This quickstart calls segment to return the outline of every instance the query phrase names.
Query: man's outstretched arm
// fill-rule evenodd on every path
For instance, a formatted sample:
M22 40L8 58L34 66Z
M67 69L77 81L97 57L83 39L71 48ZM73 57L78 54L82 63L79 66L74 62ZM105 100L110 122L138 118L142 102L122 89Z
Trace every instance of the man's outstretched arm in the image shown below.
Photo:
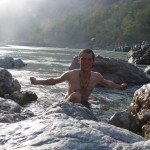
M127 84L126 83L118 84L117 84L114 82L113 81L104 79L102 75L100 73L98 79L99 77L99 84L103 85L104 86L109 88L113 88L121 90L125 90L127 88Z
M65 81L67 81L67 73L62 74L61 76L53 78L45 79L41 80L37 79L34 77L30 77L30 80L32 84L37 85L53 85L64 82Z

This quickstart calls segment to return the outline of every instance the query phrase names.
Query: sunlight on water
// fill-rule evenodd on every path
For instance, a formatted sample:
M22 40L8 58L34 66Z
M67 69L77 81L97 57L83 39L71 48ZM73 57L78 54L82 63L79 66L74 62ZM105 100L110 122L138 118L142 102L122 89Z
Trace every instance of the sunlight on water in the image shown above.
M96 55L100 55L104 57L114 58L119 59L127 60L127 52L120 52L108 51L102 50L98 51L100 50L96 50L94 51Z
M12 51L0 50L0 57L2 57L3 58L8 56L12 54L10 53L14 53Z

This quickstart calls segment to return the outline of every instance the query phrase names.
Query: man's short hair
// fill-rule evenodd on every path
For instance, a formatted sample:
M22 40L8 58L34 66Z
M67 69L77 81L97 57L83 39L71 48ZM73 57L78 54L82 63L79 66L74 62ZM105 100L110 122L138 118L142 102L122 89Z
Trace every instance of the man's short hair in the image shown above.
M94 52L90 49L84 49L80 51L78 57L80 58L83 53L92 54L92 59L95 60L95 56Z

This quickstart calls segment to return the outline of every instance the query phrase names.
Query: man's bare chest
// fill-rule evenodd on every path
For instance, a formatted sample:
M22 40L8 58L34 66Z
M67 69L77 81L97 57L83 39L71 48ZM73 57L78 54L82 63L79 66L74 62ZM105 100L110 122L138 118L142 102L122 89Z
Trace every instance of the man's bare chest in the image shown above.
M72 91L81 91L81 90L86 92L90 92L94 89L95 85L95 83L91 80L90 79L88 85L83 86L80 81L79 78L77 79L72 80L68 83L69 85L69 89Z

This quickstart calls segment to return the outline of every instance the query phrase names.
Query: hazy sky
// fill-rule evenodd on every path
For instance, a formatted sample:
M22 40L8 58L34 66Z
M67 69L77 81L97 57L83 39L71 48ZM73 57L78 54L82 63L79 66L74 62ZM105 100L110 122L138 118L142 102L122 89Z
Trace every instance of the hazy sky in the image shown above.
M18 34L16 33L20 33L20 30L24 30L24 26L25 27L27 22L29 23L27 19L29 18L28 16L29 13L31 18L32 14L34 18L35 17L36 17L34 10L37 9L40 4L46 0L41 1L43 0L0 0L0 35L0 39L5 39L7 36L7 39L13 39Z
M25 36L29 35L30 36L35 31L37 34L36 27L38 31L38 28L43 29L43 23L45 27L45 23L47 26L47 22L51 22L58 17L58 19L63 19L63 17L66 17L66 14L75 13L73 12L79 11L78 5L83 6L81 10L81 12L83 8L83 11L85 6L86 8L85 0L35 0L0 0L0 40L9 40L22 37L26 40Z
M0 0L0 15L4 15L4 13L8 13L8 14L12 12L18 12L22 13L27 9L31 7L35 7L35 5L38 6L38 4L42 2L41 0ZM44 1L46 0L42 0Z
M16 7L18 10L22 10L26 4L26 1L28 0L0 0L0 12L5 11L7 11L14 10L14 12Z

